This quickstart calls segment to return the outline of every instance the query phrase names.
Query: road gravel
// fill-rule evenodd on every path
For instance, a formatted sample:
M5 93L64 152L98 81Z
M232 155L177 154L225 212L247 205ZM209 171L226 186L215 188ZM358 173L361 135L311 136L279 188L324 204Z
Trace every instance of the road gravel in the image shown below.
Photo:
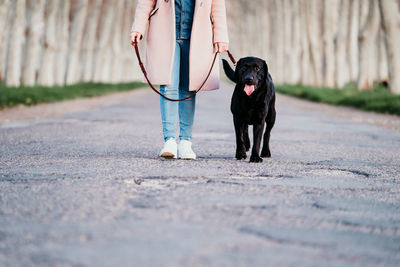
M43 116L36 108L35 118L21 120L17 118L0 124L0 266L7 266L300 266L400 266L400 136L398 128L368 121L368 117L381 118L376 121L397 121L396 117L333 107L327 112L324 106L277 95L277 121L271 136L271 157L260 164L234 160L235 147L233 122L229 109L232 85L223 84L222 90L198 94L193 141L193 147L198 156L197 161L161 160L157 156L162 144L158 97L147 88L109 101L105 97L100 104Z

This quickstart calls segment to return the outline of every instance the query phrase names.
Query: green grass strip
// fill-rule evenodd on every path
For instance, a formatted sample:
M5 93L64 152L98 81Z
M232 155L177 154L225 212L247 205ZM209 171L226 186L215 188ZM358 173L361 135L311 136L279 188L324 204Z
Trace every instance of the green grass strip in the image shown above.
M315 102L320 102L334 105L347 106L369 111L373 111L381 113L386 113L400 115L400 95L391 94L385 87L375 85L373 91L358 91L353 84L347 84L343 89L306 86L302 85L290 85L284 84L282 85L276 85L276 90L281 93L309 100ZM46 87L48 86L34 86L8 87L0 84L0 109L7 107L12 107L20 104L27 105L34 105L40 103L53 102L83 97L93 97L115 92L128 91L145 86L145 84L140 82L111 84L105 83L80 83L72 85Z
M354 84L347 84L343 89L306 86L302 85L290 85L284 84L282 85L276 85L277 92L284 94L306 99L311 101L343 106L353 107L359 109L391 114L400 115L400 95L391 94L384 86L374 86L373 91L359 91L356 89Z
M120 83L116 84L102 83L79 83L71 85L61 86L34 86L8 87L0 84L0 109L7 107L12 107L20 104L27 105L34 105L40 103L62 101L62 100L73 99L81 97L93 97L115 92L128 91L144 86L146 84L139 82L131 82L129 83Z

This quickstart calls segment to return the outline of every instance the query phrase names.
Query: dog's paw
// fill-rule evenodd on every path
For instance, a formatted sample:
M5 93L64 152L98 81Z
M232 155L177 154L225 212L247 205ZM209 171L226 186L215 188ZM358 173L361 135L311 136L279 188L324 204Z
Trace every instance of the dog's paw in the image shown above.
M245 148L247 152L250 150L250 142L246 142L245 144Z
M268 150L264 150L264 148L261 153L261 157L264 158L270 158L271 157L271 153L269 149Z
M264 160L262 158L257 155L252 155L250 158L250 162L259 163L260 163Z
M247 156L245 152L236 152L236 156L235 156L237 160L243 160L247 158Z

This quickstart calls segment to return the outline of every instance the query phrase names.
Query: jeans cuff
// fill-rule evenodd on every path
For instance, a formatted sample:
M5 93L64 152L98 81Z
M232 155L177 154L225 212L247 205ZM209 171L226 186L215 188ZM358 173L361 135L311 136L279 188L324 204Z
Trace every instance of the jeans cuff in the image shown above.
M171 136L166 136L168 137L164 137L164 142L169 141L167 140L174 139L175 141L175 137Z

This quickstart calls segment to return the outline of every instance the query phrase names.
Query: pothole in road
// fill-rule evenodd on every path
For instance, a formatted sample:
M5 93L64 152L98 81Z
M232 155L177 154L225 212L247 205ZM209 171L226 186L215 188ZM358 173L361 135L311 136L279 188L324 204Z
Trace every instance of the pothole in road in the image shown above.
M172 186L193 185L198 184L202 184L207 183L208 179L207 179L200 177L193 178L189 177L158 177L152 176L154 177L139 177L128 179L124 179L125 183L132 185L137 185L142 187L146 187L156 189L166 189Z
M310 174L318 176L329 177L353 178L365 178L370 176L370 174L368 173L356 170L333 169L325 169L321 168L323 169L313 169L305 171L303 172L306 174Z

